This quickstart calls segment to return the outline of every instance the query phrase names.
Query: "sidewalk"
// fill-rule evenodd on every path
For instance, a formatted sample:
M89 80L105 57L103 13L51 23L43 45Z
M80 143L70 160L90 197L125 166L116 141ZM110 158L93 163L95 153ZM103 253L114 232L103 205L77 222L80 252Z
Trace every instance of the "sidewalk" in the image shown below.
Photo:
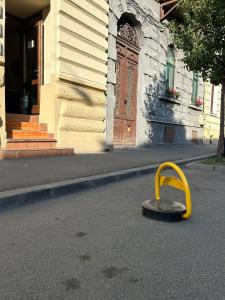
M211 156L216 153L216 145L203 145L199 146L179 144L179 145L159 145L146 148L115 150L113 152L97 154L87 154L59 157L46 157L0 161L0 209L3 207L8 207L7 199L13 198L13 207L15 201L19 201L19 197L25 202L29 199L37 197L47 198L56 196L56 189L62 196L63 192L67 193L71 188L74 190L79 189L79 185L86 183L87 187L104 183L107 177L107 183L111 181L149 172L154 171L158 164L167 161L177 162L183 159L182 163L194 161L199 159L203 156Z

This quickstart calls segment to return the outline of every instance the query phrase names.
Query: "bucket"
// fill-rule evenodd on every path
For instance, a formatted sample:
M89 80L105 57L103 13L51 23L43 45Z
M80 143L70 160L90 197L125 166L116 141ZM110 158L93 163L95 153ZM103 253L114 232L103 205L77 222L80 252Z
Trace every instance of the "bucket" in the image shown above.
M27 114L28 112L28 108L29 100L28 95L24 95L26 96L21 97L20 102L20 110L21 114Z

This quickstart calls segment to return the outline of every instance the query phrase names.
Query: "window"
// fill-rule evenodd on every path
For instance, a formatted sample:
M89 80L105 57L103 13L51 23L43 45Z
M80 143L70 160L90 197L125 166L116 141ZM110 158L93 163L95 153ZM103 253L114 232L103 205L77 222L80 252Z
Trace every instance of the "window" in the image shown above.
M191 100L192 104L195 104L196 100L198 96L198 72L194 72L193 74L192 87L192 96Z
M214 101L214 95L215 85L212 85L211 92L211 102L210 109L210 113L213 113Z
M168 47L167 58L166 68L165 72L166 82L166 89L170 89L174 88L174 84L175 66L175 59L173 47L169 46L171 47Z
M217 114L218 110L218 104L219 90L220 88L214 85L212 85L211 94L211 98L210 113L213 114Z

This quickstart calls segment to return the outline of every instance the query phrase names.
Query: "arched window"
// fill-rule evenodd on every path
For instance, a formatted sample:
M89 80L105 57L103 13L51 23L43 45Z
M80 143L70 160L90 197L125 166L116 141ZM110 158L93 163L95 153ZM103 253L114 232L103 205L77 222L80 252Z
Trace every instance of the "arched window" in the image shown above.
M193 72L192 87L192 99L191 97L192 104L195 104L196 102L196 100L198 96L198 72Z
M169 46L168 48L167 57L166 68L165 72L166 80L166 89L170 89L174 88L174 84L175 66L175 58L174 51L172 46Z

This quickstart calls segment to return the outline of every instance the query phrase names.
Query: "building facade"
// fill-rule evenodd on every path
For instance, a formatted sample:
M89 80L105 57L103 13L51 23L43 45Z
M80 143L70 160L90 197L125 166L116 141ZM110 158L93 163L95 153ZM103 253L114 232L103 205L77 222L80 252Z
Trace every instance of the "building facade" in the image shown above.
M102 151L105 147L105 122L106 88L108 33L108 3L104 0L35 0L6 0L0 0L1 9L0 24L1 28L0 45L0 92L1 102L0 115L2 120L1 133L1 147L9 150L28 149L32 150L45 148L64 147L71 148L76 152L91 152Z
M182 52L177 50L174 46L166 26L167 20L161 23L160 14L162 1L148 0L113 0L108 2L110 7L109 16L109 33L107 98L106 117L107 121L106 134L107 145L120 146L138 146L163 143L202 143L203 133L203 128L200 122L203 106L196 102L197 98L203 99L204 93L204 83L198 75L187 71L182 61Z
M209 83L210 82L205 82L205 88L204 105L202 123L203 121L203 137L204 143L208 144L210 143L214 144L218 142L219 137L220 123L221 91L221 86L215 86Z
M204 93L204 85L198 74L187 71L182 61L182 52L177 50L172 41L167 28L166 7L172 1L160 0L69 0L17 0L0 0L1 9L0 22L0 93L1 100L0 115L2 121L0 125L1 151L14 151L23 150L33 150L67 148L69 153L99 152L112 147L134 147L152 144L173 143L202 143L207 131L207 126L203 126L207 120L205 110L203 117L201 103Z

